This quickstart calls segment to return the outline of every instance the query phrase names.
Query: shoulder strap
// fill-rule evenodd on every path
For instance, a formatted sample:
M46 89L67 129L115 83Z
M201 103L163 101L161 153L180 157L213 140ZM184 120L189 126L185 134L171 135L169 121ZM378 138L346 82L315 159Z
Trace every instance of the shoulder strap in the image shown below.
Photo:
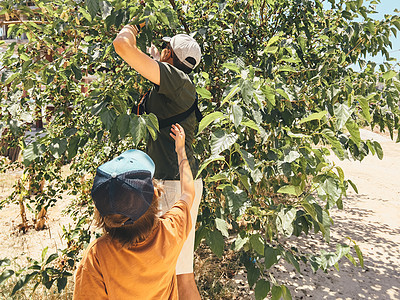
M196 92L196 98L194 102L191 107L187 110L177 115L164 119L158 119L159 123L159 129L171 126L172 124L179 123L184 120L194 111L195 111L196 118L199 123L203 117L198 107L198 96Z

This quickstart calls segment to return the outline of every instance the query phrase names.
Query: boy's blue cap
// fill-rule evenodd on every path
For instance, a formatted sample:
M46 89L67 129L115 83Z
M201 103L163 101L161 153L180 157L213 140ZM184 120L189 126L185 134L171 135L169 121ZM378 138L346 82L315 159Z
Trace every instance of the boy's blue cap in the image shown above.
M131 224L142 216L147 210L152 203L154 192L154 187L152 181L155 169L154 161L145 153L139 150L127 150L113 160L109 161L98 167L91 192L96 207L102 216L117 214L123 215L130 218L125 224Z

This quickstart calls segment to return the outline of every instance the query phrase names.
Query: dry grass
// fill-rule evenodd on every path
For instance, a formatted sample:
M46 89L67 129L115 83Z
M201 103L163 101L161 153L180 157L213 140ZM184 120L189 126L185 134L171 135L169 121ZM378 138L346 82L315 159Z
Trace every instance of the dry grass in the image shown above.
M220 259L210 250L208 246L202 243L195 252L194 263L195 264L194 269L195 277L199 291L201 295L202 299L209 299L222 300L239 299L244 300L249 299L253 299L249 294L249 290L246 278L238 278L236 275L245 268L240 263L238 253L231 250L225 250L224 256Z

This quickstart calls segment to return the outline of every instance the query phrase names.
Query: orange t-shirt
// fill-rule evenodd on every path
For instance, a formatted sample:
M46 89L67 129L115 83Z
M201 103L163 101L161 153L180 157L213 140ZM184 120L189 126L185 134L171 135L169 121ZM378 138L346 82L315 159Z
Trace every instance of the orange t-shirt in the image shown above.
M157 227L143 242L139 243L128 249L122 247L118 242L114 242L108 235L104 235L91 243L86 250L76 272L75 279L74 299L114 299L118 300L135 299L141 300L146 299L178 299L177 284L175 269L176 263L182 247L191 229L190 209L185 201L180 200L166 213L160 217L160 221Z

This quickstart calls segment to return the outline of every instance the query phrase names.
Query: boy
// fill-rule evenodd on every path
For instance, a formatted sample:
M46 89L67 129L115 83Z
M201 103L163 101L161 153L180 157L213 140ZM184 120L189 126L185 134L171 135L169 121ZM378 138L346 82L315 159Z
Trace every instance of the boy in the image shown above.
M168 119L185 112L196 105L196 89L188 74L201 62L201 50L197 42L191 37L185 34L178 34L171 38L163 38L164 42L159 61L154 60L138 49L136 45L137 27L128 25L122 29L113 42L115 50L128 64L144 77L154 83L146 101L146 112L155 114L159 120L159 124ZM162 181L166 192L160 204L163 213L169 209L176 201L174 194L179 195L178 165L174 153L174 142L169 136L169 127L163 127L160 131L156 140L149 139L146 151L155 162L156 168L154 177ZM196 220L203 189L202 179L198 179L194 182L196 193L191 213L193 227L178 259L176 270L177 274L179 295L181 299L190 300L199 300L200 296L194 279L193 266L194 241ZM197 126L196 114L193 110L185 119L179 121L186 133L186 151L193 174L197 173L198 167L195 161L192 146Z
M91 243L85 251L83 258L78 268L75 279L74 299L174 299L178 299L177 281L175 271L175 265L184 242L191 228L190 209L193 203L195 192L192 175L185 149L185 133L180 124L172 125L170 136L175 140L175 148L179 164L181 188L181 195L179 199L169 211L162 216L158 218L158 203L161 193L160 187L153 185L154 163L147 154L138 150L130 150L126 151L116 158L98 167L92 190L92 195L97 211L97 222L104 230L105 234Z

